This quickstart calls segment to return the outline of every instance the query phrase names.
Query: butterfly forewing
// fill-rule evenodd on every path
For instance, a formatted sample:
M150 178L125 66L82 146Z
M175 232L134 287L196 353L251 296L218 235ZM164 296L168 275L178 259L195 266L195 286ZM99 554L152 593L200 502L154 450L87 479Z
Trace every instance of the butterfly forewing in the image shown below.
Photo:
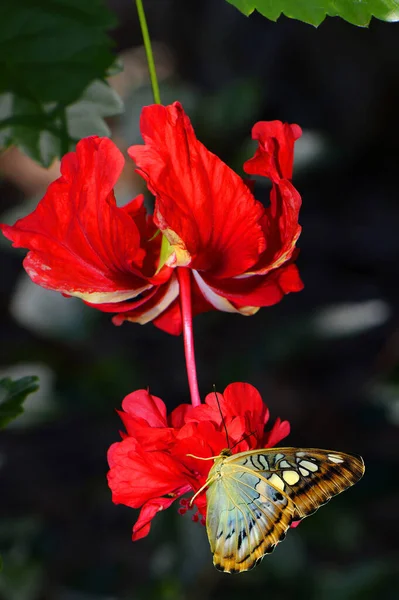
M285 533L293 520L299 520L311 514L333 497L357 482L364 474L364 465L361 457L328 450L293 448L275 448L245 452L230 456L222 455L217 458L209 474L207 496L207 530L215 565L220 570L232 573L251 569L285 537Z
M223 474L207 490L207 530L215 565L220 570L232 573L249 570L266 554L270 553L278 542L282 540L292 521L294 506L290 499L281 493L254 472L250 472L234 464L223 464Z
M292 500L295 506L294 519L301 519L311 514L328 501L334 496L342 492L357 482L362 476L364 472L364 464L361 457L340 452L317 449L289 448L276 448L242 453L229 457L227 461L245 468L252 469L267 479L269 483L277 487Z

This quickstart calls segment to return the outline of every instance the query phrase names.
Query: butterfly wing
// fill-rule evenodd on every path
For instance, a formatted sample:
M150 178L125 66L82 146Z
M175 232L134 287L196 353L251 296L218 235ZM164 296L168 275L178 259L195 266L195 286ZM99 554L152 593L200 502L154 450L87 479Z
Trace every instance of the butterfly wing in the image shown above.
M299 520L313 513L322 505L358 481L364 473L364 465L361 457L328 450L293 448L276 448L245 452L219 459L212 468L209 475L209 486L207 492L207 531L215 566L220 570L233 573L251 569L284 538L292 520Z
M256 471L270 483L279 489L291 499L295 506L294 520L299 520L313 513L334 496L342 492L354 484L364 475L364 464L362 458L358 456L329 450L296 448L274 448L261 451L246 452L231 456L227 460L233 464Z
M215 567L220 570L231 573L249 570L257 564L265 554L272 552L276 544L285 537L285 533L291 524L295 508L290 499L282 494L254 472L250 472L238 466L225 464L222 468L224 473L212 483L207 491L207 530Z

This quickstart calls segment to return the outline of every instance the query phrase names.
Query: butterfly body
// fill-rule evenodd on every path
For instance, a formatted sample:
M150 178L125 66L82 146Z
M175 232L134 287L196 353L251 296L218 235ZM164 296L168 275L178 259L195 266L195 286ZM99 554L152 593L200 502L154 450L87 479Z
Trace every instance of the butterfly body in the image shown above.
M233 456L229 450L224 450L215 460L207 478L207 531L215 566L222 571L232 573L250 570L283 539L292 522L303 518L311 514L332 497L348 488L362 477L364 470L363 460L356 456L327 450L292 448L273 448L238 453Z

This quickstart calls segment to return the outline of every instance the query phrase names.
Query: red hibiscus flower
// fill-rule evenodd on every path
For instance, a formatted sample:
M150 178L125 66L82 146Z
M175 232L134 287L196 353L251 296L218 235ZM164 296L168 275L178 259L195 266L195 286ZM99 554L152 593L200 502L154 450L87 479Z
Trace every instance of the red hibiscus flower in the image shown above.
M12 226L1 225L2 232L18 247L26 247L30 249L24 261L24 267L33 281L43 287L61 292L66 295L79 297L92 305L105 310L110 306L123 307L125 300L141 295L139 303L145 299L149 304L154 303L154 294L158 303L162 303L157 284L168 279L168 284L162 287L163 297L176 281L170 279L171 271L167 266L156 275L161 240L154 236L156 229L146 216L141 195L122 208L116 206L113 188L123 168L124 158L113 142L106 138L91 137L81 140L77 145L76 152L67 154L61 161L61 177L50 185L46 194L32 213ZM129 307L135 306L130 300Z
M258 122L253 129L253 138L260 141L254 158L244 164L245 171L268 177L273 183L269 207L265 209L254 197L247 183L198 141L189 119L178 102L170 106L153 105L142 109L141 130L145 145L130 147L129 154L137 164L137 172L146 180L148 188L155 196L154 223L161 231L168 244L166 263L170 267L190 267L193 279L193 314L213 309L252 315L262 306L268 306L280 301L284 294L302 289L303 285L293 261L296 257L295 245L301 230L298 221L301 198L291 182L295 140L301 135L301 127L277 122ZM179 303L175 299L157 322L158 326L172 333L179 333L181 329L181 317ZM120 319L135 319L135 311L120 314Z
M121 435L123 439L109 447L108 458L110 468L108 480L114 502L141 509L139 517L133 528L133 541L148 535L152 518L160 511L170 506L176 499L189 492L196 493L204 484L213 462L195 459L187 454L205 458L219 455L224 448L229 447L234 453L257 448L272 447L289 434L289 422L276 420L271 430L265 432L264 428L269 419L269 412L258 391L248 383L233 383L226 388L223 394L218 393L219 407L214 393L209 394L201 406L181 405L168 416L163 401L144 390L136 391L126 397L122 404L123 411L120 415L127 431ZM206 494L201 492L194 501L198 511L193 520L204 519L206 515ZM186 512L189 500L182 499L181 513Z
M153 218L146 215L141 196L122 207L117 207L113 190L124 163L121 153L109 139L93 137L80 140L75 152L64 156L61 165L62 176L51 185L35 211L12 226L2 225L2 231L16 246L30 249L23 265L34 282L67 295L80 297L87 303L103 311L115 313L114 322L119 324L126 320L144 323L151 321L160 328L177 335L183 329L179 297L182 283L176 272L187 269L191 280L191 298L193 315L212 309L251 315L261 307L275 304L288 292L301 290L302 286L294 261L296 257L295 245L300 233L298 218L301 199L291 182L294 143L301 133L299 126L272 122L256 123L252 136L260 142L256 155L243 166L247 172L263 175L273 181L269 207L265 208L255 198L246 182L197 140L189 119L178 102L170 106L152 105L142 110L141 129L145 145L130 147L129 153L156 200Z

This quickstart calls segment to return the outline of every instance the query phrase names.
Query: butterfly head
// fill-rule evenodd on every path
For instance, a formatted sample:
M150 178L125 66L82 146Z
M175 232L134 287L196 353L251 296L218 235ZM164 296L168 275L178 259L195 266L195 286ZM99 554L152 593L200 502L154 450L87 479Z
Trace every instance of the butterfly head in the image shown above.
M230 448L224 448L220 453L220 457L227 457L232 456L232 452Z

